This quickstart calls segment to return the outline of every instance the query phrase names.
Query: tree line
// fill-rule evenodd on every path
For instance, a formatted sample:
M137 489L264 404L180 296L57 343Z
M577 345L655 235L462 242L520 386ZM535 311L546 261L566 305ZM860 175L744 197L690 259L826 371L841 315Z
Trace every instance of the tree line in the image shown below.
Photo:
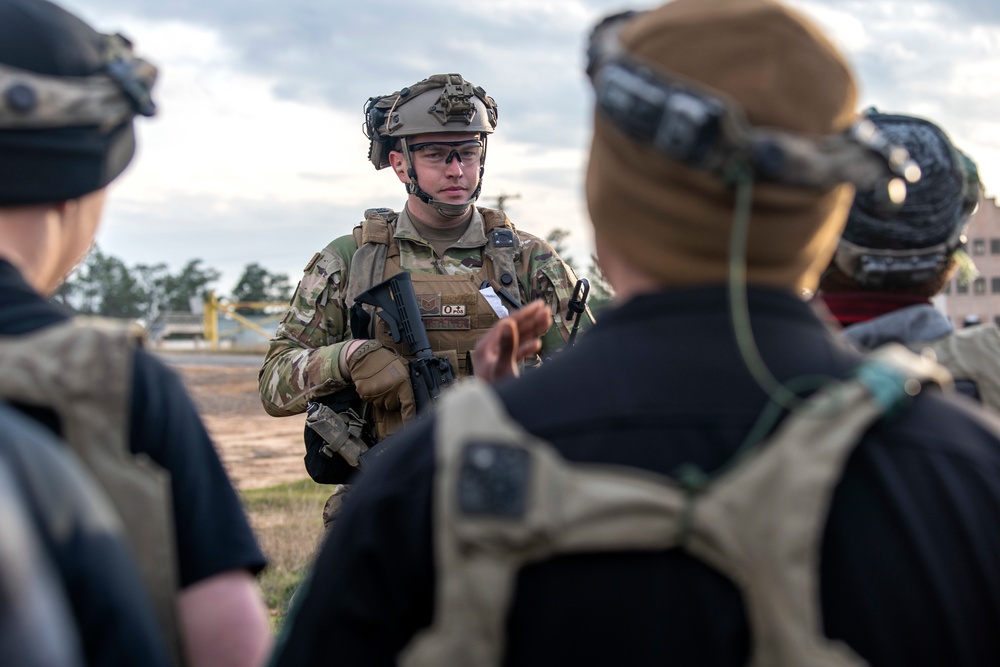
M219 280L221 272L205 265L201 259L191 259L176 273L171 272L165 263L128 265L119 258L104 253L96 245L52 297L56 302L79 314L121 318L134 318L152 322L166 312L192 312L195 305L206 300L212 284ZM292 289L287 274L271 272L256 262L248 264L229 294L219 296L231 302L289 302ZM248 315L258 310L248 308L238 311Z
M164 263L127 265L123 260L103 252L96 244L87 256L60 287L52 299L78 314L120 318L133 318L151 322L167 312L193 312L194 306L205 301L212 286L221 276L221 271L205 265L201 259L191 259L175 274ZM217 294L218 298L232 302L289 302L293 288L287 274L271 272L257 262L247 264L229 294ZM581 273L573 258L569 256L566 242L570 232L555 228L546 238L559 255L580 275L588 275L591 287L589 305L594 312L599 311L611 301L611 291L601 274L593 255L586 273ZM262 312L256 308L241 308L236 312L251 314Z

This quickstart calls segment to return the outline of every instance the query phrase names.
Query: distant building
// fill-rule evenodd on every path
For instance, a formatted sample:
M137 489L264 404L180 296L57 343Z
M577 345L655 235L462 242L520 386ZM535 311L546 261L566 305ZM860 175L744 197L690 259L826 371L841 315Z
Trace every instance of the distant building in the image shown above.
M996 198L982 197L978 209L970 220L966 234L968 239L966 251L977 267L979 275L967 284L960 284L958 276L953 277L943 292L933 300L958 328L972 322L993 322L1000 325L1000 208Z

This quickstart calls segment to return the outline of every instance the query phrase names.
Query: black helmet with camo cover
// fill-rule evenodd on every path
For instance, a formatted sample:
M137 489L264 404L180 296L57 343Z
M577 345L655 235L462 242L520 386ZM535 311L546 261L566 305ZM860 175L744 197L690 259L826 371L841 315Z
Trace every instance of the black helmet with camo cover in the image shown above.
M70 200L104 187L124 170L134 154L133 118L137 115L152 116L156 108L150 96L157 74L155 66L133 55L131 42L119 35L102 35L76 17L46 0L5 0L0 3L0 206Z
M407 191L436 208L444 215L460 215L479 197L485 162L486 137L495 130L497 121L497 105L482 87L476 86L456 73L433 75L393 93L369 98L364 107L364 133L370 139L369 159L377 170L389 166L389 152L399 150L403 155L410 180ZM419 187L406 138L428 133L478 133L483 146L478 185L469 201L460 204L436 201Z

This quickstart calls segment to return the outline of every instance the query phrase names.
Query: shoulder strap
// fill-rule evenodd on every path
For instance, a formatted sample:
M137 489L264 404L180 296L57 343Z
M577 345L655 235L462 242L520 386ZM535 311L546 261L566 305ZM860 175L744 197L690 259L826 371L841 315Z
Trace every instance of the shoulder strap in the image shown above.
M787 417L768 441L757 446L738 465L693 498L686 548L734 581L743 592L754 640L752 665L800 664L819 665L859 665L863 662L845 644L827 639L823 634L818 576L820 547L830 503L848 457L870 426L884 415L898 410L928 382L951 388L951 378L943 368L895 343L872 352L849 379L828 384Z
M387 257L391 248L396 246L394 239L395 224L398 214L386 208L378 208L365 210L365 220L352 231L357 244L357 249L352 258L348 282L345 292L345 304L348 309L352 307L357 296L383 281Z
M127 538L137 556L137 564L149 588L160 623L175 650L175 663L181 660L174 608L178 581L169 473L145 455L133 455L127 442L134 353L141 340L140 328L99 318L79 318L26 335L0 337L0 396L8 400L48 408L58 413L64 438L108 495L125 526Z
M521 242L513 225L504 212L480 207L479 211L483 218L484 228L487 238L487 245L484 249L484 255L492 264L492 274L516 306L521 304L520 289L515 289L518 279L518 274L514 262L521 252ZM521 286L526 296L530 297L530 286L526 284Z
M630 548L647 549L666 548L676 531L673 527L683 505L683 496L667 478L642 471L601 466L580 467L567 464L551 446L533 436L512 420L492 390L484 384L471 379L446 394L437 409L436 448L437 463L433 503L434 546L436 567L435 617L431 626L417 635L401 656L401 666L460 664L487 666L502 664L505 619L513 594L517 572L524 564L564 553ZM621 511L609 511L609 502L620 506Z

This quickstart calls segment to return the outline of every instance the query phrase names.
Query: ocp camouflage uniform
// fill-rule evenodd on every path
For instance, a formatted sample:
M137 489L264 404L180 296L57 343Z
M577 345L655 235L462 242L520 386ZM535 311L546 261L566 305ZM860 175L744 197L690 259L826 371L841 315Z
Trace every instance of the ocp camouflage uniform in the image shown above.
M304 412L309 401L350 387L352 383L341 374L338 362L341 348L350 338L348 291L357 294L348 284L352 261L359 246L354 234L337 238L311 259L292 298L290 307L270 344L259 378L260 397L266 411L273 416L285 416ZM488 243L486 232L490 227L501 226L514 230L505 213L476 207L470 226L462 237L438 259L431 245L420 237L405 210L398 215L384 209L377 210L389 223L399 250L399 267L413 274L464 275L480 272L484 264L483 255ZM514 258L518 298L522 304L542 297L554 313L553 325L542 337L541 357L550 356L567 341L571 326L566 322L567 309L577 278L572 270L543 239L521 231L515 231L521 250ZM428 330L436 354L441 352L440 345L434 345L436 331ZM588 311L580 328L590 326L592 319ZM459 358L458 375L465 375L464 360Z

